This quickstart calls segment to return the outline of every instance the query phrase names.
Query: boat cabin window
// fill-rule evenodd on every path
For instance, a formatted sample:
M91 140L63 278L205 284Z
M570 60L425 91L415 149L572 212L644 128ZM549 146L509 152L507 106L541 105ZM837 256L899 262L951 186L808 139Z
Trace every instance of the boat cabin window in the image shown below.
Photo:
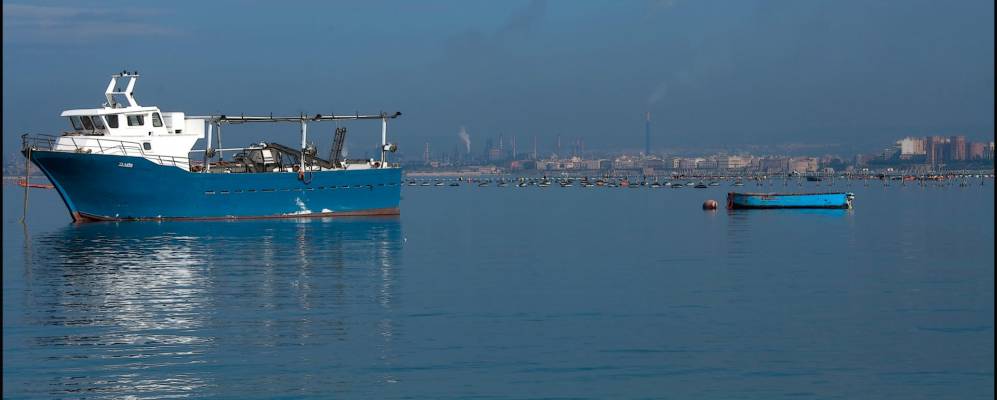
M127 122L128 126L143 126L144 124L144 115L136 114L132 115L127 115Z
M93 124L96 129L101 130L105 129L105 126L101 116L93 116L92 119Z
M94 126L89 116L81 116L80 118L82 122L83 126L86 130L93 130Z
M116 128L115 129L119 127L118 120L118 115L108 115L106 116L107 120L107 123L108 127L112 128Z
M143 142L143 149L146 150L151 150L152 148L151 143L149 142Z
M75 130L82 130L83 128L82 124L79 117L77 116L71 116L70 119L72 125Z
M159 113L152 113L152 123L154 127L162 127L163 123Z

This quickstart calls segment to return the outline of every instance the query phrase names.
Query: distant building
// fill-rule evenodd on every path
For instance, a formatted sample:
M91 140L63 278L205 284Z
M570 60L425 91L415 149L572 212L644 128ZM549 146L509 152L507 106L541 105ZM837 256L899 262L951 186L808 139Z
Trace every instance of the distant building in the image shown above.
M695 169L716 169L718 165L715 158L704 159L701 158L697 160Z
M531 170L537 168L537 162L530 160L518 160L510 162L510 170Z
M789 171L794 172L802 173L809 172L814 172L818 170L818 159L811 157L794 157L789 160L788 167Z
M759 160L758 164L758 168L763 171L770 173L779 172L787 172L788 168L788 159L781 157L767 157Z
M909 159L914 158L917 156L924 156L926 152L925 146L927 141L923 138L907 137L896 142L900 152L900 159Z
M585 169L592 170L607 170L612 168L612 163L610 160L602 159L596 159L592 160L585 160Z
M637 160L629 156L622 156L616 158L613 162L613 168L618 169L633 169L637 167Z
M970 160L984 160L989 159L988 154L988 144L981 142L974 142L970 144L969 157Z
M700 161L704 161L703 159L697 158L680 158L678 164L678 169L695 169Z
M931 136L926 139L925 147L927 159L932 165L945 162L948 159L946 150L948 146L948 139L940 136Z
M750 162L750 158L738 156L726 155L722 155L717 157L717 167L721 169L740 169L749 166Z
M493 174L502 172L502 170L495 166L490 166L487 165L483 166L472 166L468 168L474 172L475 170L480 173Z
M670 167L672 169L679 169L680 167L680 163L681 159L680 157L676 157L672 156L674 157L670 157L665 161L665 165Z
M586 159L577 156L567 159L559 159L555 157L544 160L537 160L534 167L539 170L560 171L583 170L607 170L613 167L614 163L612 161L603 159ZM518 168L529 169L533 165L524 161L514 161L510 168L516 169Z
M898 148L892 147L888 147L883 149L879 156L880 160L886 161L895 160L900 158L900 152Z
M957 135L959 136L952 136L950 139L950 159L954 161L962 161L967 160L967 144L965 136Z

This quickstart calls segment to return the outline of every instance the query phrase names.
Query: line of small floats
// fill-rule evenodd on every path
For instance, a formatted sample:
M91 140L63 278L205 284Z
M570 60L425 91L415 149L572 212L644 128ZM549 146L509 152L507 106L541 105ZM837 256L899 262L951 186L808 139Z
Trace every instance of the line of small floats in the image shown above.
M985 180L994 178L994 174L966 174L964 175L903 175L831 176L802 176L786 178L763 176L739 177L675 177L663 179L656 177L644 178L639 180L626 177L523 177L450 177L410 178L403 181L405 185L415 187L458 187L464 185L483 187L534 187L545 188L554 186L567 187L581 187L632 188L691 188L702 189L721 186L741 187L746 185L763 186L789 185L804 186L804 181L815 186L825 186L832 187L841 182L848 186L857 182L867 187L875 184L887 187L895 184L902 186L926 186L945 187L952 186L967 187L973 185L978 181L978 185L985 186Z
M525 187L532 186L544 188L552 186L571 187L577 185L581 187L637 188L645 187L652 188L697 188L702 189L719 186L724 182L733 187L745 186L745 181L754 182L756 186L773 186L780 178L757 176L744 178L714 177L707 179L672 179L661 182L654 176L650 183L646 179L639 181L632 181L627 177L612 177L592 178L584 177L550 177L488 178L462 177L452 178L408 179L403 182L408 186L458 187L463 183L480 187L494 186L499 187ZM994 179L994 174L967 174L963 175L905 175L891 176L883 175L837 177L837 181L845 181L849 186L856 181L862 182L867 187L873 182L879 181L883 186L888 187L897 182L902 186L912 185L946 187L957 181L958 187L967 187L971 185L971 180L978 180L980 186L985 186L985 179ZM836 181L835 177L825 177L807 176L794 180L798 186L803 186L804 181L815 182L815 186L834 186ZM53 189L54 185L46 184L32 183L20 178L16 183L22 187ZM782 179L783 186L790 186L790 179Z

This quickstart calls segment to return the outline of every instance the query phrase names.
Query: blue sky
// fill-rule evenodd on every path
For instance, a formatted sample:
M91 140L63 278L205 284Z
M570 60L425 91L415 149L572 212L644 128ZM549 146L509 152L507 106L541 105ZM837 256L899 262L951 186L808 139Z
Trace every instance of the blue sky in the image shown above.
M521 147L538 135L541 150L549 149L558 133L568 140L581 137L589 148L638 149L643 145L643 112L653 113L653 148L799 143L848 144L859 150L874 150L904 135L965 134L975 140L994 140L994 10L992 1L708 1L623 1L243 2L3 2L3 129L5 153L17 147L21 132L55 133L67 124L57 115L62 109L99 106L109 74L126 68L143 74L135 95L142 104L193 114L373 112L401 110L405 115L391 126L393 137L411 157L420 157L424 141L447 152L460 142L456 132L465 125L477 152L488 137L517 137ZM263 126L226 129L226 144L242 144L263 139L295 143L296 127ZM374 147L378 126L352 124L349 146L354 153ZM332 126L311 129L324 147Z

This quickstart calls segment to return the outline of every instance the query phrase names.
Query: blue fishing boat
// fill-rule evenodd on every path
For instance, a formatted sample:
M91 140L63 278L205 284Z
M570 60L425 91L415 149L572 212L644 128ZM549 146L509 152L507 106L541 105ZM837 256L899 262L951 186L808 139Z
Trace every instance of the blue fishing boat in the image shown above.
M815 208L838 209L851 209L854 197L854 193L742 193L730 192L727 196L727 209L769 209L792 208Z
M388 162L387 156L398 148L387 141L387 122L402 113L365 115L233 116L220 115L188 116L181 112L162 112L159 108L140 106L133 96L138 73L123 72L113 75L105 93L106 101L101 108L66 110L61 115L68 118L72 129L57 135L22 135L22 153L44 173L58 192L74 221L113 220L217 219L344 216L349 215L398 215L402 174L399 165ZM381 122L380 159L346 160L342 154L347 128L337 126L329 159L318 158L316 148L307 141L307 128L311 122L373 120ZM296 124L300 126L301 144L296 148L266 141L240 148L221 148L221 126L258 122ZM118 87L118 79L127 79L126 89ZM192 149L198 140L203 140L204 149Z

